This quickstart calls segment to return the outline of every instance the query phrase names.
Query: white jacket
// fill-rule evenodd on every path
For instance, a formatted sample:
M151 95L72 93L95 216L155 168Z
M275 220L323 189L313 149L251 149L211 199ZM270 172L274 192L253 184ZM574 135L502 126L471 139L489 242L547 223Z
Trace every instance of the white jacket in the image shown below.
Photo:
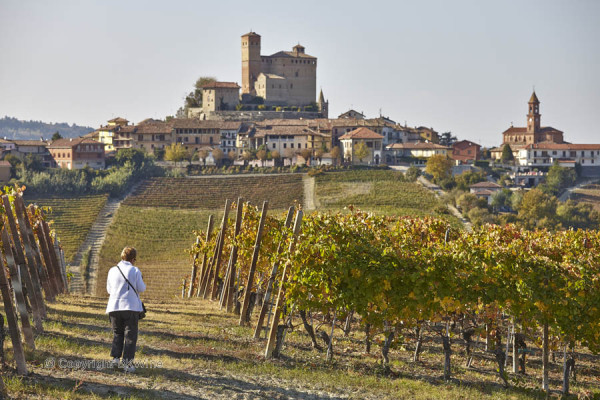
M129 310L143 312L141 301L134 291L125 280L116 266L110 269L107 278L107 291L110 295L107 306L106 313ZM143 281L141 271L136 267L127 261L121 261L118 265L123 273L139 293L145 291L146 286Z

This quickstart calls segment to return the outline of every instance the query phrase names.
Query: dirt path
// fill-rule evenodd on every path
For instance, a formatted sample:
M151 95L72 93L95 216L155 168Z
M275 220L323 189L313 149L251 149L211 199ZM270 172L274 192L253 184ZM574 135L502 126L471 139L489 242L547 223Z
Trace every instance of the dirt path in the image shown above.
M418 177L418 182L429 190L433 191L437 198L441 198L445 193L439 186L434 184L422 176ZM462 215L458 209L450 204L446 204L451 213L462 222L468 232L472 232L472 224Z
M307 175L303 175L302 180L303 178L304 192L304 206L305 210L312 210L316 209L315 186L315 178Z

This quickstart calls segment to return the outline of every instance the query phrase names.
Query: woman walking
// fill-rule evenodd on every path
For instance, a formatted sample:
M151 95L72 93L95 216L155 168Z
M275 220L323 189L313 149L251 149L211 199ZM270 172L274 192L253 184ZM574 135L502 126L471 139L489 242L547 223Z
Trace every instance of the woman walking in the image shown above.
M106 311L109 316L114 336L110 355L112 359L113 366L118 366L121 360L125 372L135 372L133 361L135 355L138 332L138 323L139 313L143 311L143 306L138 293L145 291L146 287L139 269L132 264L136 261L137 251L132 247L125 247L121 254L121 260L118 265L110 269L107 278L107 290L110 295Z

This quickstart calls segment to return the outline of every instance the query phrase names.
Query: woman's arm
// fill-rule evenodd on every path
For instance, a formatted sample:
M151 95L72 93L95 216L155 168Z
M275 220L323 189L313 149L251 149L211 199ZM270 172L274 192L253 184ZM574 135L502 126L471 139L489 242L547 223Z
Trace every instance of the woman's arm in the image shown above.
M137 273L136 288L138 292L138 293L143 292L146 290L146 286L143 280L141 271L138 269Z

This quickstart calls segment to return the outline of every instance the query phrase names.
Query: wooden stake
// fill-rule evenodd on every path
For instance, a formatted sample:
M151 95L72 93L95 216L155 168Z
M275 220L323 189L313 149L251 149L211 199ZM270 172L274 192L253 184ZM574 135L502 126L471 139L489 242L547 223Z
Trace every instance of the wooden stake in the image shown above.
M225 203L225 209L221 229L221 239L217 250L216 259L214 266L214 271L211 291L210 293L212 301L216 299L218 294L217 292L220 266L223 247L224 247L225 235L227 227L230 204L228 198Z
M198 287L196 293L196 297L200 297L201 289L203 287L203 283L205 278L207 267L207 254L208 253L204 252L199 277ZM212 233L213 225L213 214L209 215L207 230L206 233L206 244L210 241Z
M32 281L40 314L42 318L46 318L46 309L42 293L41 281L39 271L39 263L36 262L34 255L35 240L33 238L33 234L23 199L21 195L15 196L14 204L15 212L18 222L18 228L20 232L23 245L25 251L24 253ZM41 326L39 328L44 329Z
M255 272L258 260L263 231L268 207L268 201L264 201L262 208L261 215L255 241L251 263L248 275L247 283L245 286L243 300L239 322L240 327L249 323L249 316L246 315L248 310Z
M238 245L233 245L231 250L230 265L229 265L227 278L224 286L227 290L224 299L224 303L227 312L232 312L235 293L235 283L236 267L238 256ZM238 201L236 217L236 221L234 233L234 238L239 235L243 221L243 217L242 213L243 209L243 199L239 196Z
M32 245L33 253L36 265L38 266L38 270L40 279L45 296L45 301L54 301L55 294L50 281L47 269L45 265L42 261L41 253L41 241L39 237L37 242L34 233L38 232L30 225L29 218L26 218L26 223L28 231L29 240ZM29 208L29 212L34 216L35 211L32 204Z
M279 320L285 298L285 286L287 270L290 264L287 262L284 267L280 286L273 316L273 320L271 326L267 344L265 351L265 358L272 358L274 348L276 343L276 339ZM303 214L302 210L298 210L294 225L294 239L290 244L290 252L293 251L295 244L296 232L299 232Z
M60 288L56 279L54 275L54 270L51 259L46 240L46 236L41 222L39 222L36 227L36 231L43 257L46 268L50 289L53 298L60 293Z
M41 296L41 292L38 297L39 286L38 285L37 290L26 262L21 240L17 227L8 195L3 195L2 199L6 212L6 217L10 229L15 251L15 257L16 263L20 272L22 281L24 280L27 296L31 305L34 323L36 331L43 332L41 305L39 303Z
M57 254L55 250L54 243L50 234L50 229L48 224L46 221L42 221L42 225L51 261L53 272L55 278L56 284L59 289L59 293L63 293L66 292L66 287L63 281L62 277L62 273L58 259Z
M217 256L217 252L221 241L222 235L221 229L217 235L217 236L213 253L207 267L206 277L203 282L202 293L203 298L206 299L209 297L210 293L212 279L214 271L214 265L216 261Z
M1 255L0 258L0 289L2 296L11 339L13 348L14 357L17 367L17 371L19 375L27 375L27 369L24 352L21 340L15 308L12 300L13 298L10 292L10 288L6 274L6 270Z
M14 292L17 308L21 318L21 329L25 343L30 349L35 350L35 343L27 309L19 272L15 263L11 247L11 242L7 231L4 227L1 233L2 241L7 263L9 269L12 286Z
M261 333L265 316L269 307L272 290L275 279L278 271L279 263L279 258L276 256L276 260L273 265L269 279L267 285L261 309L258 318L254 333L254 338L256 339L260 338ZM290 227L292 222L294 211L294 207L290 207L285 221L285 227L288 228ZM285 241L286 237L283 237L280 242L277 249L277 255L280 255L283 249L283 245Z

